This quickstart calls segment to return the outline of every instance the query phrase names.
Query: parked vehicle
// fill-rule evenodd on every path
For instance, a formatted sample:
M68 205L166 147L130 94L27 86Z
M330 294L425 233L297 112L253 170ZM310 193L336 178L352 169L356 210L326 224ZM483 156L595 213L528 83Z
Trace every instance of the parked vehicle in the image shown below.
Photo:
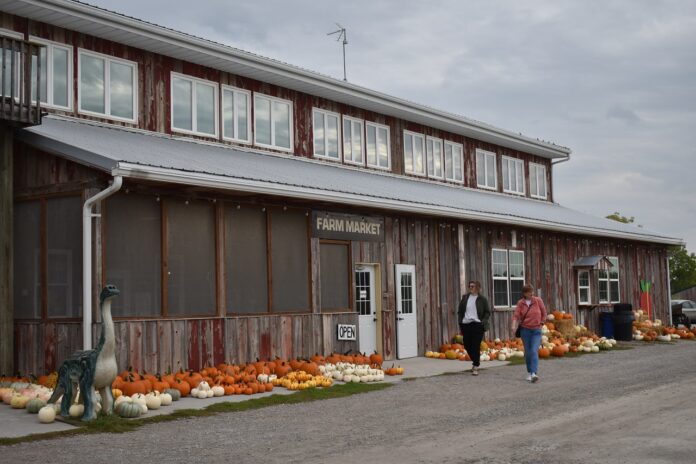
M696 302L689 300L671 300L672 312L672 324L676 326L678 324L690 325L696 323Z

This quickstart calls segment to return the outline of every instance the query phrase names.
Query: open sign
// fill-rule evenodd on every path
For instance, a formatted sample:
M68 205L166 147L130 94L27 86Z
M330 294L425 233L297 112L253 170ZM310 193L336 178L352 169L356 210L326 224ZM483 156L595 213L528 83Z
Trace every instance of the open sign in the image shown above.
M355 341L357 336L356 325L338 324L337 329L338 340L343 341Z

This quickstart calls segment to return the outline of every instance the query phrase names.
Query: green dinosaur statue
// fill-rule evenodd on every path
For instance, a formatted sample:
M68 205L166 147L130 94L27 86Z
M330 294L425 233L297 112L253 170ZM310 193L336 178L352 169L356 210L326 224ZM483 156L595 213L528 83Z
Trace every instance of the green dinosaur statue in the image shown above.
M55 403L62 394L61 415L68 417L70 405L74 402L78 386L81 393L80 398L84 405L83 421L88 421L96 418L96 401L95 388L99 391L102 402L102 411L106 414L111 414L113 410L113 399L111 386L118 372L115 354L115 338L114 327L111 312L111 300L121 292L113 285L106 285L100 295L100 306L102 321L101 334L97 345L94 349L76 352L63 362L58 372L58 379L56 388L48 403Z

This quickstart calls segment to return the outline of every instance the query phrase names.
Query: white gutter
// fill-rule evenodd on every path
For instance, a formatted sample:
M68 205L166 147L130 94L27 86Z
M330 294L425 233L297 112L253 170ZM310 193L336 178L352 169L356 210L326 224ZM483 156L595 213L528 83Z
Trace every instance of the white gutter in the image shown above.
M86 200L83 206L83 304L83 349L88 350L92 349L92 301L93 297L92 286L92 218L96 217L100 217L100 214L93 214L93 207L96 203L117 192L121 188L123 179L121 176L114 176L112 184L108 187Z
M300 186L288 185L208 174L162 168L126 163L118 163L118 167L112 170L112 175L159 182L170 183L244 192L287 197L308 200L313 200L418 214L452 218L462 220L474 220L547 230L552 231L600 236L674 245L683 245L683 240L656 236L647 236L597 228L558 224L522 217L505 218L493 213L465 210L450 207L416 203L384 198L375 198L352 193L313 189Z

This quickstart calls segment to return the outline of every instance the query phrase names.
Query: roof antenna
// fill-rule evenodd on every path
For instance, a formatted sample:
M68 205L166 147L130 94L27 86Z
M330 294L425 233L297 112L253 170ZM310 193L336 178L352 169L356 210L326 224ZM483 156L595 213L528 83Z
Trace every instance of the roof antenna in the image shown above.
M345 56L346 46L348 44L347 37L347 33L346 28L338 23L334 23L339 27L339 29L326 35L333 35L338 34L337 41L342 41L343 51L343 62L344 78L343 80L347 82L346 71L346 60Z

